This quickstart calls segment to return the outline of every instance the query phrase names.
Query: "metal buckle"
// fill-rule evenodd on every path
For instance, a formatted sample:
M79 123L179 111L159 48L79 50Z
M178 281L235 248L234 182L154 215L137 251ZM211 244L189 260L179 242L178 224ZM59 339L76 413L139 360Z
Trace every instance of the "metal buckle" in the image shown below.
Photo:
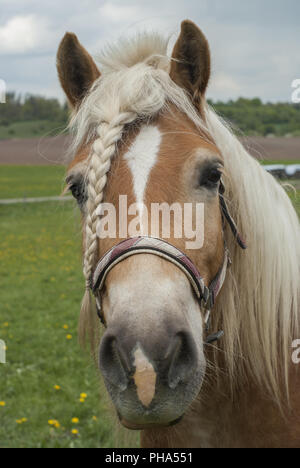
M202 306L206 309L210 309L209 304L210 295L210 291L208 287L206 286L204 286L203 292L201 298Z
M211 311L214 305L214 295L213 291L206 287L205 286L204 294L202 298L202 304L205 309Z
M221 330L217 332L208 336L205 342L206 344L210 344L215 342L222 338L224 336L224 332Z
M205 328L205 329L207 333L210 327L211 321L211 311L209 308L206 312L204 320Z

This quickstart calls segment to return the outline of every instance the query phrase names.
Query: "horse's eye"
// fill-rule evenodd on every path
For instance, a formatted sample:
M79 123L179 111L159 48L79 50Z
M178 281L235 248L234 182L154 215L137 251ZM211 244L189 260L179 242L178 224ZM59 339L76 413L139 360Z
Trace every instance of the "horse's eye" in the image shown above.
M81 177L72 178L72 180L68 179L67 178L67 183L69 183L69 189L71 192L73 196L77 201L80 206L81 206L87 201L87 197L85 184L83 178Z
M222 173L219 169L215 168L214 169L210 169L205 175L206 180L204 181L204 185L216 185L219 183L222 176Z
M222 172L221 172L220 168L214 167L215 168L206 169L202 175L201 176L200 184L205 187L208 188L216 188L216 187L219 183L222 176Z
M76 198L78 200L81 198L82 194L81 186L76 184L75 184L70 187L70 190L74 198Z
M207 164L206 164L200 168L200 173L198 177L198 186L203 187L207 189L213 190L217 188L221 179L223 166L221 163L209 163Z

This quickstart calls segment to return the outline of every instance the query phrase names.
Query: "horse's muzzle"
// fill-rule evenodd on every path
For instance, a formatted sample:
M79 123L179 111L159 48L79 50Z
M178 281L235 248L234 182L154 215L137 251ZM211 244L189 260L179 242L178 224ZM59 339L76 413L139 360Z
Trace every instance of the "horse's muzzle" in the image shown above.
M199 390L203 375L195 342L189 331L181 330L162 336L159 330L155 333L156 338L152 343L149 335L137 338L132 331L126 330L122 328L107 330L102 340L100 348L100 367L108 390L117 410L121 422L128 428L137 429L175 423L183 414L192 397L196 397L195 390Z

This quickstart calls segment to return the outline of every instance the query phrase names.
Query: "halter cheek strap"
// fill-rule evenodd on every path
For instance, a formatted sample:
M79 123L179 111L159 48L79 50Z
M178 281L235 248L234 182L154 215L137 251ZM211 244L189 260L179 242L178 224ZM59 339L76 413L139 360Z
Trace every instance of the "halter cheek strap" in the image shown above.
M221 180L220 184L219 195L220 205L223 217L227 221L232 232L239 246L243 249L247 249L247 247L246 243L243 239L238 231L236 224L229 212L228 208L223 195L224 195L225 189L223 182Z

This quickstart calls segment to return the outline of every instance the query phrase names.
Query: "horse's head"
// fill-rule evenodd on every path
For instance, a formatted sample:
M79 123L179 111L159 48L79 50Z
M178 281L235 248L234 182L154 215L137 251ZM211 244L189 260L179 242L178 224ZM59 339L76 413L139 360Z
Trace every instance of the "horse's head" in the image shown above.
M185 21L174 49L171 62L167 62L164 52L165 44L155 36L140 38L142 44L129 42L108 54L103 60L105 67L101 75L91 58L73 35L67 34L61 44L58 55L58 67L61 83L74 109L74 120L77 131L77 151L69 169L67 181L82 210L84 229L84 270L88 288L93 287L106 329L100 345L100 366L107 387L123 424L130 428L142 428L154 425L168 425L180 419L200 391L206 367L205 344L207 333L205 319L209 307L201 289L198 295L193 272L194 265L201 274L200 286L210 293L209 286L215 282L223 283L225 252L220 201L220 183L223 167L223 159L218 149L205 130L205 106L204 97L210 74L210 57L208 44L202 33L193 23ZM122 261L110 262L100 286L99 280L104 265L96 267L101 257L125 238L131 238L135 229L136 235L161 237L175 248L171 256L164 255L166 244L151 253L152 247L142 248L133 255L123 248ZM101 225L99 208L104 205L114 207L117 217L112 223L109 236L99 239ZM167 235L163 232L165 225L154 226L153 208L162 203L171 208L172 215L163 219L168 220ZM180 250L191 259L188 269L181 267L183 262L174 259ZM126 195L126 208L131 207L124 225L124 195ZM186 228L192 217L194 224Z

